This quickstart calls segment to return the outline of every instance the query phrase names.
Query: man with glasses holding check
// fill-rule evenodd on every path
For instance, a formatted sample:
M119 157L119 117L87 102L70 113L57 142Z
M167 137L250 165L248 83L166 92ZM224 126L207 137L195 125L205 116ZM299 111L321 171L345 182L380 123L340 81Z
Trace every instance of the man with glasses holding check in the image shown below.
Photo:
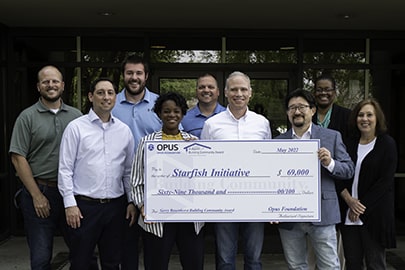
M275 139L300 139L304 140L315 139L320 139L320 147L318 151L318 156L321 166L320 180L321 188L321 199L320 203L321 211L321 220L318 222L281 222L279 225L280 236L286 261L289 269L308 269L307 252L307 237L313 247L316 258L316 264L319 269L334 269L339 270L340 266L337 251L337 242L335 225L340 222L340 214L337 195L334 181L350 180L354 173L354 165L346 150L339 132L312 124L312 118L316 111L315 100L311 92L301 89L297 89L288 95L285 101L285 106L288 118L292 128L285 133L280 135Z

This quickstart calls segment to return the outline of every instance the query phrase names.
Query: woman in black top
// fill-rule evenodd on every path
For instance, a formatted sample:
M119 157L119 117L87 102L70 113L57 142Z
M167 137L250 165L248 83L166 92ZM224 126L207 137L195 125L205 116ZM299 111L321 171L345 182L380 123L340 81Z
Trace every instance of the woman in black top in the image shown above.
M356 165L354 178L348 186L345 181L341 181L342 185L339 189L342 201L341 207L342 219L342 225L341 230L347 270L362 269L364 260L367 269L386 269L385 249L396 247L394 205L394 176L397 165L397 150L395 141L386 133L387 129L383 112L378 102L374 99L367 99L362 101L353 109L349 123L354 136L347 142L347 150Z

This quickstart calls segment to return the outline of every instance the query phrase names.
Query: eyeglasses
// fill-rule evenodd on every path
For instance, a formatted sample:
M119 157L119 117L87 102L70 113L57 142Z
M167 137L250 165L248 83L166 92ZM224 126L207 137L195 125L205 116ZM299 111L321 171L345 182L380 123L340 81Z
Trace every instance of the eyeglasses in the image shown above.
M320 93L324 92L328 93L333 91L336 89L332 88L317 88L316 87L315 92Z
M310 106L309 105L305 105L301 104L302 105L293 105L289 107L288 107L287 111L290 113L295 113L298 108L299 112L303 113L307 111L307 110Z

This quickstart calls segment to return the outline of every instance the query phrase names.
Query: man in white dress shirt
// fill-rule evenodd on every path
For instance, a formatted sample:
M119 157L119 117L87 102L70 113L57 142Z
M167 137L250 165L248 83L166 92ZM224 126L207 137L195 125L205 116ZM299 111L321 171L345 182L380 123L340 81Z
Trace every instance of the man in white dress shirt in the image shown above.
M130 177L134 148L134 140L129 127L111 114L116 100L117 89L109 78L99 78L92 85L88 94L88 98L92 105L89 113L72 121L66 128L63 134L60 149L60 155L58 181L58 187L64 201L69 237L71 242L70 255L71 270L88 269L91 261L92 255L97 246L102 269L118 269L121 261L121 251L125 221L125 215L130 216L131 222L135 223L135 210L130 201Z
M226 110L213 116L205 121L201 135L201 140L266 140L271 139L270 123L265 117L254 112L248 109L248 104L252 94L250 79L246 74L237 71L230 74L226 80L225 93L229 104ZM216 247L216 269L220 270L225 269L236 269L236 259L239 231L240 229L244 242L244 270L255 270L262 269L261 260L261 256L264 234L264 222L224 222L222 223L215 223Z

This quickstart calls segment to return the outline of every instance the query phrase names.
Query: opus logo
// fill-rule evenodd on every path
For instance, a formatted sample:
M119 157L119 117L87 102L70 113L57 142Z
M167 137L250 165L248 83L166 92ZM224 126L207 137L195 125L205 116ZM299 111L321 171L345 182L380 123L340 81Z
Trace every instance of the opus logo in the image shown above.
M148 150L151 151L155 150L154 149L154 145L153 144L149 144L148 146Z
M178 151L179 149L179 148L178 144L166 143L161 143L163 144L158 144L156 145L156 149L159 151Z

